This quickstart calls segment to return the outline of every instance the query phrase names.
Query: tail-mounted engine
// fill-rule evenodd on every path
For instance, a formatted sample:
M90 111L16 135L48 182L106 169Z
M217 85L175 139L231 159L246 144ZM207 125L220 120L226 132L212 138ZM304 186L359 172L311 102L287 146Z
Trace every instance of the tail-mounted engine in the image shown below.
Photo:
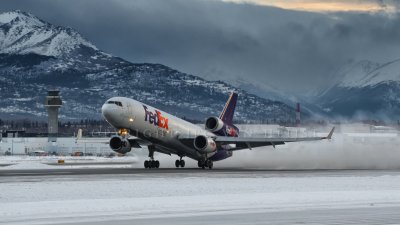
M239 133L239 129L236 127L232 125L225 124L220 118L216 117L209 117L206 121L205 128L211 132L217 135L226 136L236 137Z
M201 135L199 136L197 136L194 140L194 145L195 149L201 153L211 153L216 151L217 147L215 142L212 138Z
M212 132L216 132L220 130L224 127L224 122L220 119L217 117L209 117L206 121L205 128L210 131Z
M131 146L129 142L126 138L123 138L119 136L115 136L111 138L109 144L111 149L116 152L121 154L125 154L131 151Z

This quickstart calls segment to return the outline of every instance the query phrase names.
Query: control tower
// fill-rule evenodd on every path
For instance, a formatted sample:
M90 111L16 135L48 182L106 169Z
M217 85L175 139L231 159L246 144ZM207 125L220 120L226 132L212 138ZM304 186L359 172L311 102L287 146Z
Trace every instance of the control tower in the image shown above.
M59 94L59 90L49 90L44 103L45 107L47 107L48 111L48 142L56 142L58 134L58 111L61 106L62 106L62 100Z

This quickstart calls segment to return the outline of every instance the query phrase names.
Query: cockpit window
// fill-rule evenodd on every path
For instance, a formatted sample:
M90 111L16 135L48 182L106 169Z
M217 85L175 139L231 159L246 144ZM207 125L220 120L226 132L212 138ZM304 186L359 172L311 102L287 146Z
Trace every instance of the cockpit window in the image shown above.
M122 103L118 101L108 101L107 104L114 104L118 106L122 107Z

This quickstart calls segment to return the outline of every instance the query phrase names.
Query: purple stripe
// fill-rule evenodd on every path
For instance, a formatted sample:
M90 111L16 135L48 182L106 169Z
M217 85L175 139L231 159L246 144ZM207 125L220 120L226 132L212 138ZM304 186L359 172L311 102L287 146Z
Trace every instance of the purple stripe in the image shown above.
M222 114L220 119L226 123L226 124L231 125L232 125L233 121L233 118L235 109L238 96L239 95L235 92L234 91L231 95L230 99L226 106L226 109L223 115Z

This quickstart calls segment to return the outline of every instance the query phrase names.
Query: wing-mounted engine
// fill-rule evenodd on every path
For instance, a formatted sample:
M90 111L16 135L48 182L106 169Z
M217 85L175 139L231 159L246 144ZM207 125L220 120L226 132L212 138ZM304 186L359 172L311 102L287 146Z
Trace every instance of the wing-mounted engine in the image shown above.
M212 138L201 135L199 136L197 136L194 140L194 145L195 149L201 153L211 153L216 151L217 149L216 143L215 142Z
M128 139L120 136L115 136L111 138L109 144L111 149L116 152L121 154L125 154L131 151L131 145Z
M239 129L236 127L232 125L225 124L220 118L216 117L209 117L206 121L205 128L211 132L217 135L224 136L229 136L234 137L238 136L239 133Z

